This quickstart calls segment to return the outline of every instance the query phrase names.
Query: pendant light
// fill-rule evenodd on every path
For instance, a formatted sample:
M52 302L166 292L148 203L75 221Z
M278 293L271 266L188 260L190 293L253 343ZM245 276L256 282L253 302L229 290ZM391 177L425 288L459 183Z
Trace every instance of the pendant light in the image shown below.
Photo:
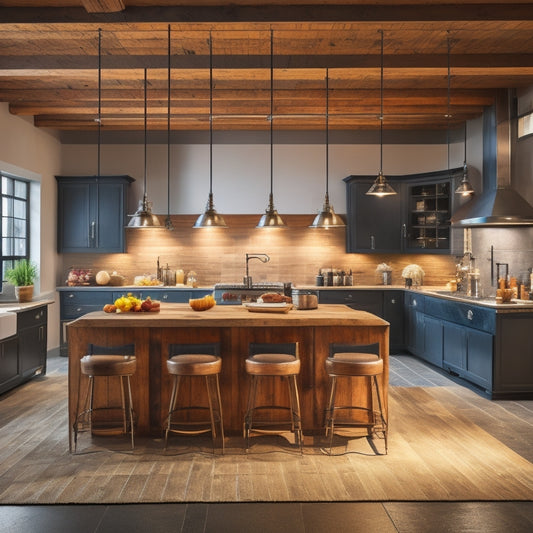
M325 125L326 141L325 145L326 163L326 185L325 200L321 211L317 215L309 227L312 228L322 228L326 229L336 227L344 227L345 225L340 216L336 215L332 206L329 202L329 70L326 68L326 102Z
M393 187L388 183L382 171L383 157L383 132L384 110L384 34L383 30L378 30L381 34L381 53L380 76L380 114L379 118L380 122L380 160L379 173L371 188L365 193L368 195L372 195L380 197L397 194Z
M458 187L456 188L455 193L460 194L463 196L467 196L474 195L475 191L468 179L468 169L466 160L467 130L467 125L465 120L464 131L464 153L463 174L462 179Z
M131 219L127 226L129 228L134 228L138 229L143 228L148 228L161 227L161 223L156 215L152 214L151 207L151 202L148 202L146 184L147 186L147 70L145 67L144 72L144 170L143 193L143 198L139 203L139 205L135 214L131 215Z
M265 213L261 217L256 227L257 228L285 228L286 226L283 220L274 207L273 196L273 32L271 29L270 34L270 113L269 117L270 125L270 186L269 203Z
M227 226L222 216L217 213L214 207L212 187L213 175L213 63L212 40L212 36L210 31L209 36L209 42L210 64L209 68L210 72L210 102L209 125L209 193L208 200L205 212L200 215L193 226L194 229L214 227L226 228Z
M466 197L471 195L475 192L468 179L468 170L466 160L466 143L467 133L466 122L465 120L464 129L464 155L463 174L462 179L459 185L455 190L455 193ZM448 72L447 79L448 77L447 94L447 117L449 121L452 117L451 112L451 58L451 43L448 29L447 48L447 52L448 60L447 64ZM449 159L449 139L448 142L448 169L450 168Z
M170 231L175 230L170 217L170 176L171 170L170 161L170 144L171 122L171 28L169 23L168 28L168 53L167 76L167 216L165 222L165 228Z

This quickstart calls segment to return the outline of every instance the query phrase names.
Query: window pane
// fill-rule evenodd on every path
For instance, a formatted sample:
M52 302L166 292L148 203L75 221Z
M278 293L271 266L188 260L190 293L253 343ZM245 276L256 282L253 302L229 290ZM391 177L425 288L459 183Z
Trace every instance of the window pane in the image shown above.
M13 216L19 218L25 218L26 214L26 201L20 200L15 199L14 202Z
M2 197L2 212L3 216L11 216L13 215L12 210L13 209L12 204L12 198L8 198L4 197L3 199Z
M14 254L20 256L25 256L26 254L26 239L20 239L16 238L15 240L14 238Z
M12 195L13 193L13 179L3 176L2 179L2 193L5 194Z
M23 238L26 239L26 221L23 219L12 219L13 223L9 225L11 226L12 225L11 234L15 237Z
M9 217L2 217L2 237L7 237L12 235L13 231L13 219Z
M13 240L14 239L2 237L2 255L7 256L9 256L13 255L12 250L13 244Z
M19 180L16 180L14 184L15 186L14 195L17 197L26 199L27 197L27 192L28 188L27 183Z

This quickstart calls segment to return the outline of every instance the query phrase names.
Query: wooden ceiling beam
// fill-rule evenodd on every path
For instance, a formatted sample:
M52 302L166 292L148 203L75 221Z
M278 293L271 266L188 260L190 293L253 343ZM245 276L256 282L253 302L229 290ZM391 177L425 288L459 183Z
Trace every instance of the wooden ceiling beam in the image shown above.
M510 21L533 20L531 6L523 3L508 3L503 1L496 4L466 4L458 5L451 2L445 5L416 4L360 5L345 5L326 3L319 5L239 5L237 10L233 5L221 6L199 5L177 6L129 6L120 12L108 13L99 13L89 12L83 7L2 7L2 20L6 23L84 23L99 21L104 22L163 22L234 23L295 22L357 22L362 23L377 22L440 21L444 22L463 21ZM112 3L108 0L101 3Z

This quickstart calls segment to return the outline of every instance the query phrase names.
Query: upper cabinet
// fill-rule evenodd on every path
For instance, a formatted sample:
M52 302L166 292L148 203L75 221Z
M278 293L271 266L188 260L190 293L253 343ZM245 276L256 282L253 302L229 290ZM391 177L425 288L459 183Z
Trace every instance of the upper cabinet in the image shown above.
M127 201L127 193L130 183L135 180L129 176L91 176L87 177L65 176L56 176L58 184L58 252L63 253L125 253L125 233Z
M368 176L349 176L344 179L347 187L347 253L451 253L450 219L453 209L454 180L462 175L462 167L449 170L414 175L386 177L398 194L384 197L365 195L376 177Z

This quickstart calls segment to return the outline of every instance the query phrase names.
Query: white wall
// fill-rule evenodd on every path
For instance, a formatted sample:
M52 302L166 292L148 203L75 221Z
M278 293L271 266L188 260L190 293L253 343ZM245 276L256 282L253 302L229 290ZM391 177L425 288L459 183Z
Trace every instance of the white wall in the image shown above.
M34 231L30 236L32 257L40 266L40 296L56 299L56 273L58 262L56 247L57 196L55 175L59 173L61 166L61 145L56 138L45 131L35 128L32 121L11 115L6 104L0 102L0 166L1 170L32 180L34 184L32 191L40 189L41 200L40 205L40 235ZM49 307L48 348L56 348L59 344L59 305L54 304Z
M270 183L270 146L266 144L216 144L213 148L213 190L216 208L220 213L235 214L262 213L267 206ZM326 178L325 145L301 144L274 145L274 198L276 207L280 213L295 214L313 213L321 207L324 199ZM196 144L171 146L171 214L194 214L204 211L209 189L209 146ZM330 199L337 212L345 214L346 208L344 177L351 174L376 175L379 169L379 145L329 145L329 189ZM447 146L440 144L425 145L405 144L384 145L383 156L383 168L385 175L427 172L447 168ZM143 190L144 152L142 145L114 145L101 146L101 174L128 174L136 179L130 197L130 213L134 210ZM155 213L163 214L167 212L167 145L149 145L147 152L147 192ZM62 175L96 174L96 148L91 145L63 145ZM463 143L450 146L450 166L461 166L463 162Z

